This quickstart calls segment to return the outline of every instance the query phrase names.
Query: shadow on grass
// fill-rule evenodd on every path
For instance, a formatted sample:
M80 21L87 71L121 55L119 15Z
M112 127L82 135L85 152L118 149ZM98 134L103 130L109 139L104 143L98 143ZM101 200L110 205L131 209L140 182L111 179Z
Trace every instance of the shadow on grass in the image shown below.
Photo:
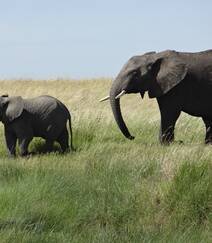
M47 151L46 148L45 144L45 140L44 140L40 138L35 138L31 143L29 148L29 152L30 156L39 155L43 155L52 153L59 154L65 154L73 152L77 151L76 150L75 148L72 150L66 152L62 152L61 148L59 144L60 143L54 142L52 151Z

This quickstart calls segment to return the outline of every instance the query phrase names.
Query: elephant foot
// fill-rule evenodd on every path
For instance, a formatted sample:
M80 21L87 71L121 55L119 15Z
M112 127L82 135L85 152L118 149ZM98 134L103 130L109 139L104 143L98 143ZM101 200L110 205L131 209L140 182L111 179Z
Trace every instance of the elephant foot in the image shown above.
M64 154L66 154L74 151L74 149L69 147L68 148L62 149L61 148L61 153Z
M183 145L185 143L181 140L178 140L174 142L179 145Z
M14 159L16 158L16 154L9 154L9 158Z
M168 146L172 144L174 142L172 141L160 141L160 144L164 146Z
M169 145L174 142L174 134L172 133L163 133L165 134L160 134L159 136L159 140L162 146L163 145Z
M165 146L169 145L175 141L172 139L168 139L164 137L163 137L159 139L161 144L161 145L165 145Z
M206 141L205 139L205 144L208 145L212 145L212 140L211 139L207 139Z
M177 141L170 140L172 141L163 141L161 142L160 140L161 145L163 145L167 146L173 144L182 145L185 143L181 140L177 140Z
M30 155L28 152L21 152L20 155L22 157L26 157Z

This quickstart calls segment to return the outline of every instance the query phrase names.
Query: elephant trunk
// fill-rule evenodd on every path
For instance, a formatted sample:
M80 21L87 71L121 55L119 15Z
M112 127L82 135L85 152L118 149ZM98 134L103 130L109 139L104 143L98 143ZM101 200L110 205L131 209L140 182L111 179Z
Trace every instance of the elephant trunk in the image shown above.
M110 102L113 114L117 124L121 131L125 137L131 140L135 138L132 136L131 135L124 121L121 113L120 104L120 98L116 98L117 95L121 92L119 88L117 86L116 79L111 88L110 95Z

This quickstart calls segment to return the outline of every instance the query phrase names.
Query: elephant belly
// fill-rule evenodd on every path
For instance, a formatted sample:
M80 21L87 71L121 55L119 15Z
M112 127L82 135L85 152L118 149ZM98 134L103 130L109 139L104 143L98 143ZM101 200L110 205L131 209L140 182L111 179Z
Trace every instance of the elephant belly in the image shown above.
M206 87L198 86L196 87L192 86L184 97L185 99L183 103L183 111L191 115L201 117L206 117L210 119L212 119L212 87L208 86Z
M50 124L40 123L36 123L33 127L34 138L35 137L41 137L45 139L47 139L56 140L61 133L63 128L63 126L59 126L56 124Z

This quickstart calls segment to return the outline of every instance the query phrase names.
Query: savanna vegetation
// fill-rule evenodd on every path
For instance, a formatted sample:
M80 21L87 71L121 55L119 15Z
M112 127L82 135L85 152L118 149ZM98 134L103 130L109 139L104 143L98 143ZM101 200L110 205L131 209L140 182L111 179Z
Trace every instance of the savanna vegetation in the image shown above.
M111 82L109 79L84 80L57 80L44 81L20 80L0 81L1 93L29 97L47 94L57 97L68 106L72 115L75 152L62 155L57 152L47 154L39 154L25 158L8 158L4 142L3 125L0 126L0 242L99 242L211 242L212 235L212 146L204 144L205 129L202 120L182 114L176 126L176 141L182 140L183 144L176 142L169 146L161 146L158 141L158 134L160 119L159 111L155 100L146 98L142 100L139 95L128 95L122 99L122 109L125 120L132 134L137 137L132 141L125 139L118 129L112 116L109 102L99 103L99 99L108 94ZM42 139L34 139L30 147L31 151L39 151L43 144Z

